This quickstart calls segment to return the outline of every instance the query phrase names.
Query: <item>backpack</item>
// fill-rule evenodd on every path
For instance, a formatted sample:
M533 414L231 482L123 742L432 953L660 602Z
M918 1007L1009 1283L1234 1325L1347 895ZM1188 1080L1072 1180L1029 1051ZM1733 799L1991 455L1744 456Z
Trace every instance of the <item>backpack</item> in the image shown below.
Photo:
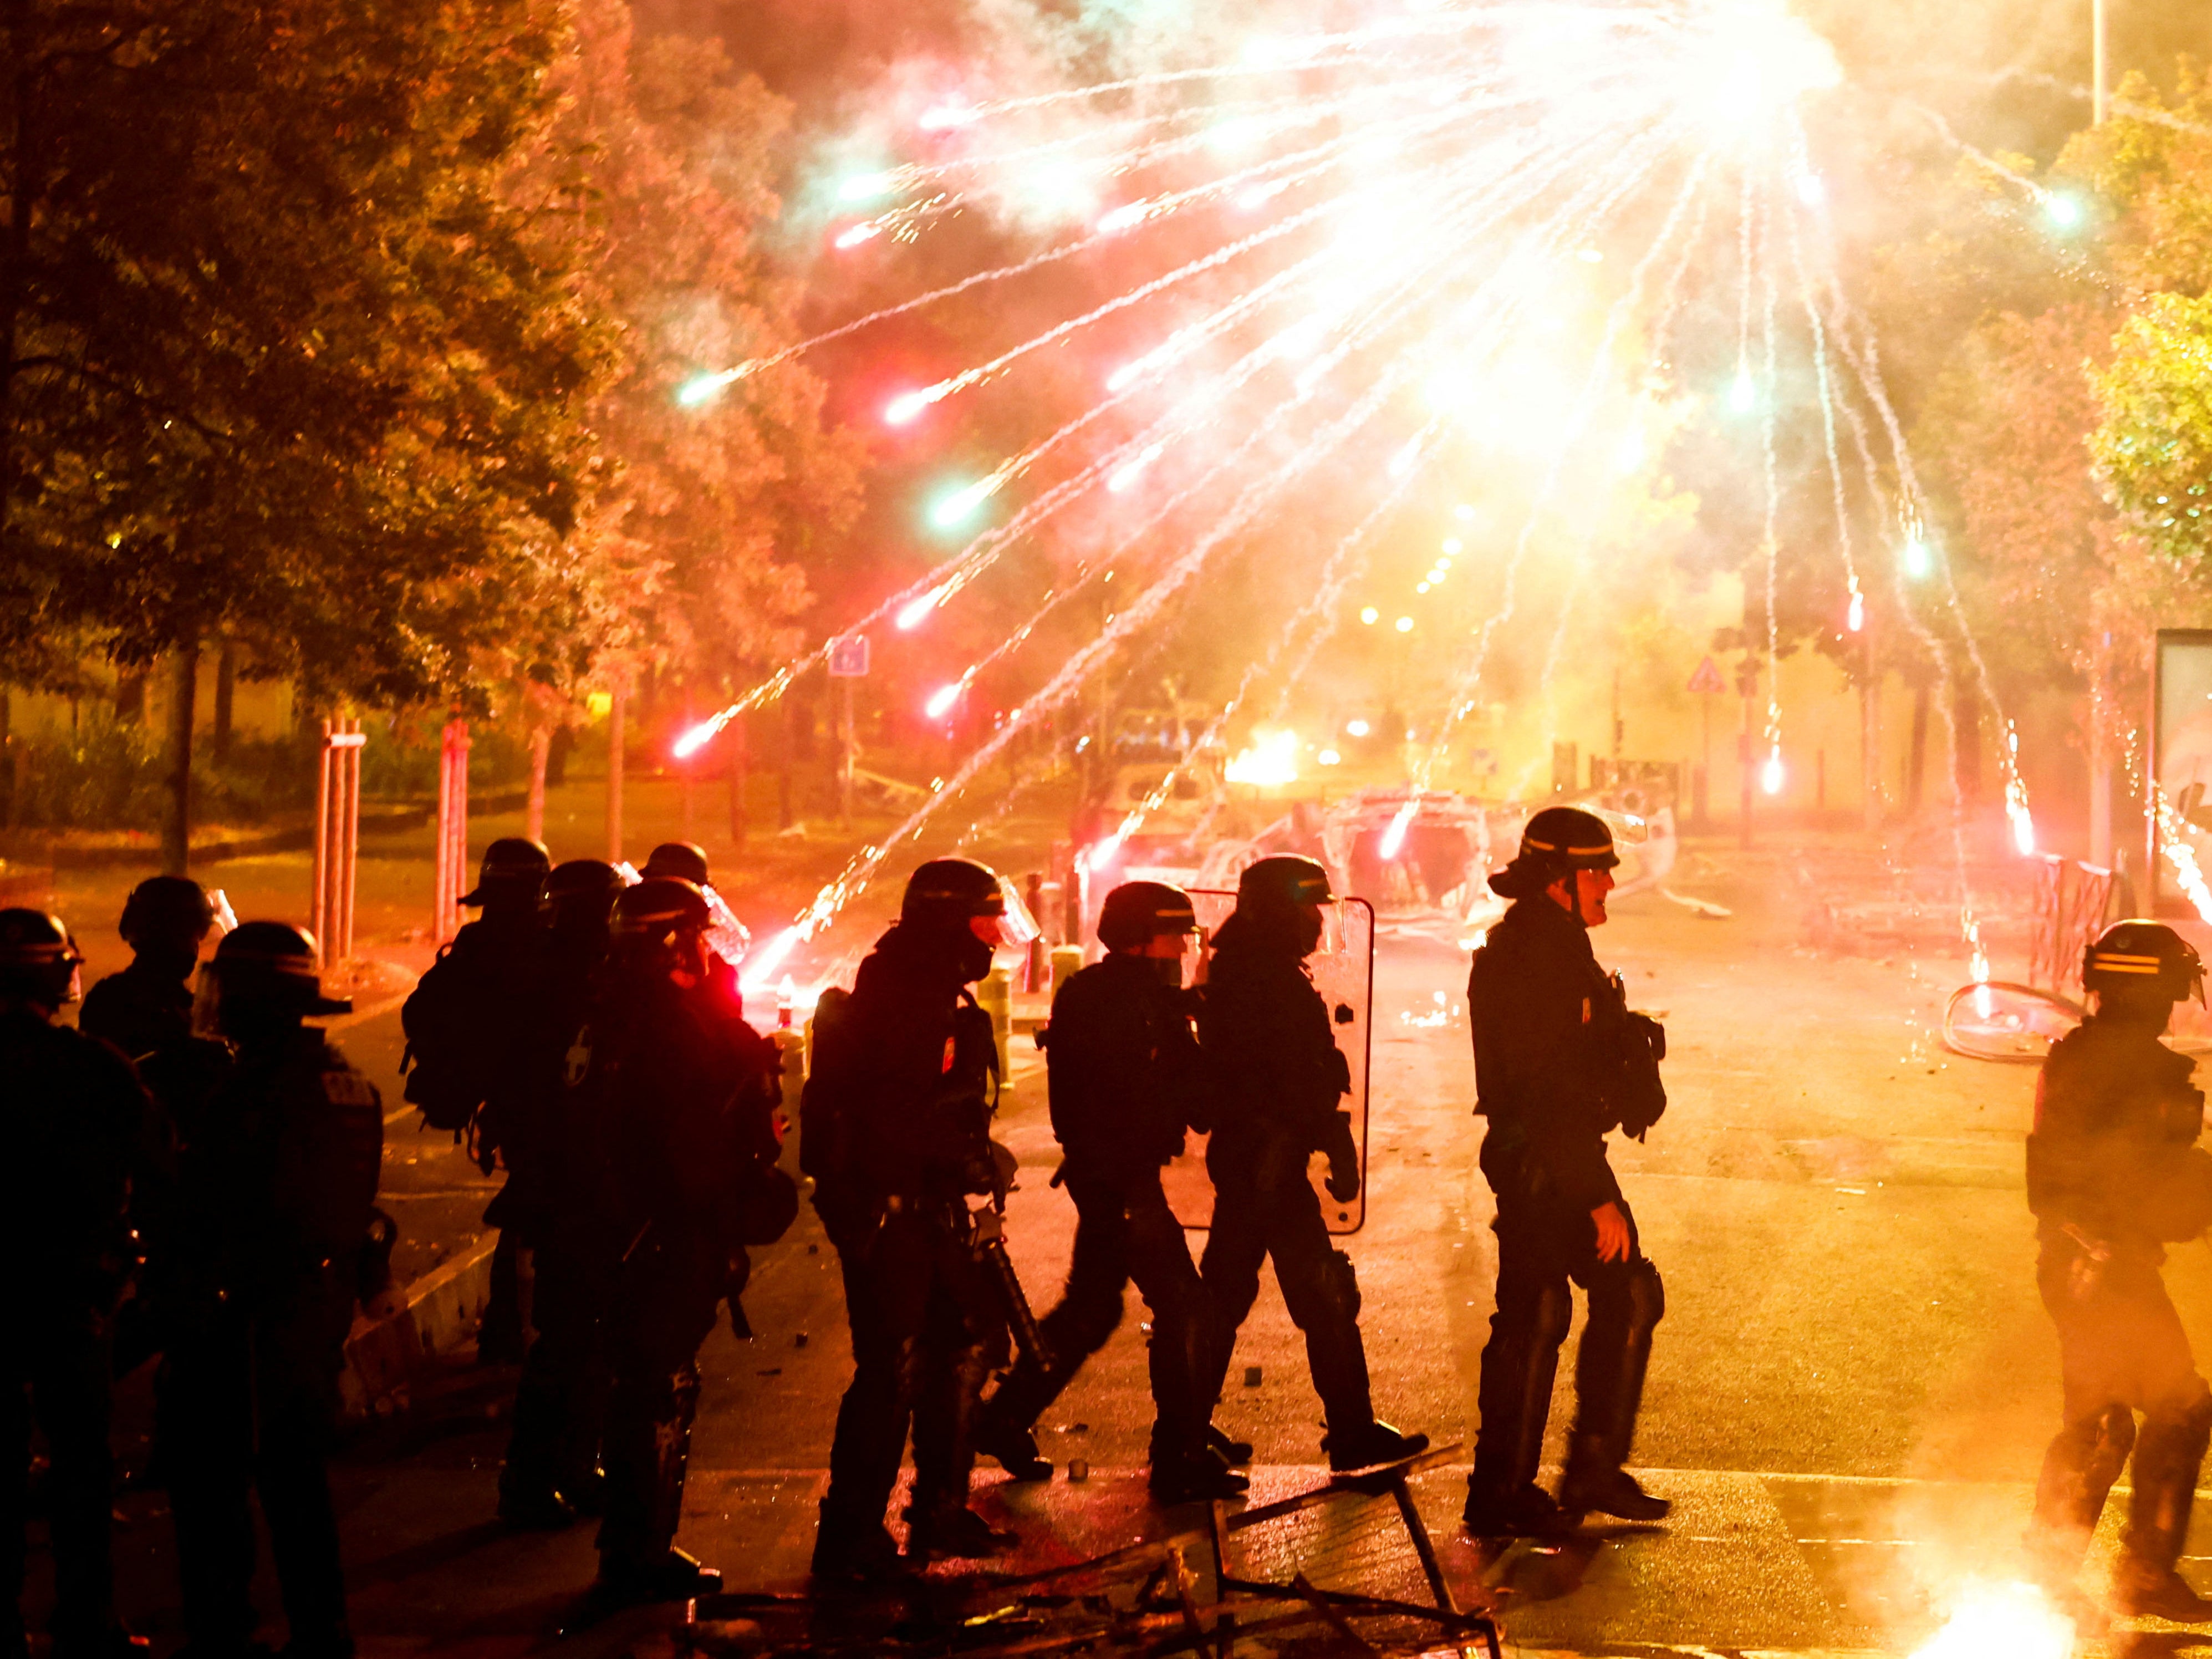
M477 1012L469 962L455 957L453 943L447 944L402 1006L401 1021L406 1043L401 1062L404 1101L418 1108L428 1127L459 1136L467 1130L485 1096L480 1067L484 1034Z
M858 1024L851 991L831 986L822 992L811 1022L811 1060L799 1098L800 1170L820 1185L833 1184L850 1171L852 1163L850 1142L854 1116Z

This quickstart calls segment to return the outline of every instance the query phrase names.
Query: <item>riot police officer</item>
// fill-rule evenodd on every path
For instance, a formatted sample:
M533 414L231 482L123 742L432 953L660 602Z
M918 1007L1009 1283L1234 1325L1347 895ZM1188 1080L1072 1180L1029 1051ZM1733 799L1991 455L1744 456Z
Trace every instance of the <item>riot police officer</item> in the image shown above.
M157 1263L170 1332L162 1424L187 1635L195 1651L230 1654L247 1647L258 1620L248 1599L257 1552L248 1493L258 1487L295 1659L345 1659L353 1650L326 1462L337 1402L337 1387L380 1170L383 1114L377 1090L307 1018L349 1012L350 1003L322 996L313 936L277 921L249 921L225 936L202 975L196 1021L235 1046L235 1069L198 1120L184 1126L174 1255Z
M726 1297L741 1330L749 1218L741 1210L778 1151L772 1119L779 1061L768 1042L724 1015L708 983L707 903L692 883L656 877L627 889L614 901L608 964L579 1045L587 1143L605 1175L594 1215L583 1218L607 1252L608 1295L605 1323L610 1380L605 1441L605 1488L596 1597L606 1604L684 1599L719 1589L720 1576L674 1547L699 1388L696 1355Z
M2111 1593L2118 1611L2193 1624L2212 1620L2212 1603L2198 1598L2176 1571L2212 1423L2212 1401L2160 1276L2166 1243L2193 1237L2212 1224L2212 1159L2192 1147L2203 1126L2203 1094L2189 1081L2194 1062L2161 1043L2175 1001L2203 993L2203 963L2173 929L2149 921L2124 921L2111 927L2086 951L2082 981L2096 1003L2084 1023L2054 1046L2041 1071L2027 1157L2028 1197L2039 1236L2039 1291L2058 1330L2063 1388L2063 1425L2045 1453L2028 1541L2038 1573L2062 1601L2080 1602L2074 1580L2113 1483L2133 1450L2133 1496Z
M1136 882L1116 886L1104 899L1097 929L1109 955L1067 980L1054 996L1047 1046L1052 1126L1066 1156L1058 1176L1073 1197L1079 1216L1065 1293L1040 1324L1051 1368L1026 1353L987 1404L977 1444L1018 1478L1048 1478L1052 1466L1039 1455L1031 1425L1121 1322L1124 1286L1133 1278L1153 1314L1148 1353L1156 1417L1151 1449L1152 1492L1168 1502L1236 1496L1247 1486L1207 1443L1210 1398L1200 1398L1216 1325L1209 1297L1161 1185L1159 1169L1183 1150L1186 1129L1212 1127L1203 1057L1191 1027L1197 999L1182 988L1183 961L1198 925L1188 893L1165 883Z
M134 1645L114 1614L112 1574L109 1328L135 1261L126 1216L131 1171L149 1106L127 1062L109 1045L53 1023L59 1007L76 998L81 957L60 919L24 908L0 911L0 1115L8 1154L0 1163L0 1267L6 1276L7 1328L0 1335L0 1455L10 1466L0 1480L0 1656L27 1652L19 1604L24 1581L27 1480L33 1417L46 1435L51 1459L48 1510L57 1585L52 1638L58 1659L116 1659Z
M523 837L501 837L489 843L480 863L478 883L459 902L481 912L446 945L402 1006L401 1019L408 1046L402 1070L413 1066L404 1093L434 1128L474 1133L471 1146L485 1173L493 1168L508 1126L532 1111L525 1053L536 1008L534 991L543 941L539 900L551 863L544 845ZM518 1255L522 1241L504 1224L496 1198L484 1220L499 1230L478 1346L479 1359L487 1363L519 1363L524 1353Z
M1633 1218L1607 1160L1604 1135L1617 1126L1639 1137L1664 1108L1656 1066L1664 1045L1656 1023L1628 1012L1620 981L1599 968L1587 935L1603 921L1618 856L1604 820L1574 807L1547 807L1528 820L1516 858L1490 879L1493 890L1514 902L1474 957L1468 997L1481 1115L1489 1122L1479 1160L1497 1198L1498 1276L1490 1340L1482 1356L1478 1444L1464 1519L1478 1536L1541 1533L1591 1510L1633 1521L1663 1518L1671 1504L1646 1492L1626 1470L1655 1327L1664 1309L1661 1276L1641 1250ZM1535 1484L1560 1347L1571 1317L1571 1280L1586 1290L1590 1305L1576 1373L1577 1411L1559 1501Z
M587 1243L576 1220L589 1212L599 1171L592 1148L570 1125L564 1073L607 952L611 908L626 884L616 867L602 860L565 861L548 874L540 902L545 932L531 1000L534 1014L521 1059L526 1106L500 1125L501 1155L510 1176L486 1215L530 1253L532 1289L529 1317L534 1334L518 1385L513 1427L499 1488L499 1516L517 1528L558 1528L600 1506L599 1443L605 1394L601 1325L606 1297L605 1262Z
M1333 1246L1306 1168L1315 1152L1327 1155L1330 1194L1343 1202L1358 1194L1362 1177L1348 1115L1338 1104L1351 1087L1348 1066L1333 1036L1329 1011L1304 964L1322 938L1322 906L1333 901L1326 869L1312 859L1285 855L1261 859L1241 874L1236 910L1217 935L1199 1025L1200 1036L1221 1084L1217 1124L1207 1148L1207 1168L1217 1197L1200 1272L1218 1311L1222 1330L1202 1396L1211 1408L1227 1371L1234 1336L1257 1297L1259 1268L1271 1258L1289 1314L1305 1337L1310 1374L1325 1410L1324 1448L1333 1468L1348 1470L1412 1457L1429 1443L1425 1434L1405 1434L1376 1418L1358 1318L1360 1297L1352 1260Z
M645 877L666 876L690 881L700 888L713 915L706 934L712 951L709 977L732 1008L733 1018L741 1013L742 998L736 966L750 948L750 934L711 884L708 862L704 849L694 842L665 842L654 847L641 872Z
M1005 1306L975 1251L967 1198L992 1190L997 1179L988 1133L995 1103L997 1055L991 1021L965 988L989 973L1006 907L997 875L964 859L925 862L908 881L897 921L860 966L851 994L826 993L815 1017L815 1062L802 1105L802 1167L817 1180L817 1210L841 1258L855 1374L841 1403L812 1565L817 1576L873 1576L897 1569L897 1551L883 1522L911 1422L915 1467L908 1553L915 1559L993 1554L1009 1542L967 1507L975 1413L993 1348L1004 1343Z
M130 965L101 979L88 991L79 1013L78 1029L110 1042L132 1059L185 1042L191 1036L192 976L206 939L218 927L218 910L213 899L198 883L185 877L161 875L143 880L128 895L118 930L135 953Z

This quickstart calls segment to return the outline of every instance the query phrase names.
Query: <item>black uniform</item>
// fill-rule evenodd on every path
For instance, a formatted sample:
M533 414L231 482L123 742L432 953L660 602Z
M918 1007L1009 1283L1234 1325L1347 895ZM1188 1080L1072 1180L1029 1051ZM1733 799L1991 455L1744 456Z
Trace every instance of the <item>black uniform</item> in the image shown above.
M587 1223L597 1209L602 1172L585 1091L568 1088L570 1054L588 1017L592 988L605 953L605 938L565 939L556 933L547 940L532 997L532 1025L519 1058L532 1103L501 1123L499 1137L510 1177L487 1215L503 1229L531 1241L533 1272L529 1316L535 1337L526 1354L501 1486L502 1504L520 1515L526 1505L550 1506L555 1496L596 1510L606 1383L603 1322L614 1255Z
M666 1559L676 1531L699 1388L696 1354L726 1295L743 1330L737 1299L747 1269L739 1206L750 1187L750 1165L775 1160L775 1053L765 1040L732 1019L711 987L678 988L664 972L611 980L594 1007L585 1038L591 1052L582 1091L587 1130L580 1144L594 1154L603 1178L595 1213L572 1224L590 1225L602 1255L608 1285L605 1333L611 1378L605 1432L605 1511L599 1540L602 1579L613 1583L655 1571Z
M1332 1244L1307 1169L1312 1152L1328 1149L1342 1132L1339 1107L1350 1085L1348 1066L1334 1042L1327 1004L1310 981L1299 945L1239 910L1217 935L1198 1029L1220 1089L1217 1124L1207 1148L1207 1169L1216 1193L1212 1229L1200 1265L1204 1283L1216 1306L1221 1335L1200 1394L1209 1413L1226 1374L1234 1336L1257 1297L1261 1264L1270 1258L1290 1316L1305 1337L1310 1374L1324 1407L1330 1440L1342 1445L1374 1424L1368 1369L1358 1321L1361 1301L1353 1263Z
M127 1062L109 1046L19 1009L0 1012L0 1135L9 1151L0 1161L0 1260L9 1312L0 1333L0 1455L9 1462L0 1517L0 1650L22 1650L18 1604L23 1583L26 1481L34 1415L51 1454L50 1516L58 1587L53 1635L58 1655L95 1652L114 1631L110 1535L109 1325L134 1260L126 1216L131 1170L143 1133L149 1104Z
M183 1122L175 1255L161 1264L171 1370L162 1406L186 1627L194 1646L228 1652L249 1640L258 1620L247 1599L257 1549L247 1496L258 1486L296 1659L350 1654L338 1537L325 1468L344 1346L356 1299L356 1275L381 1169L382 1114L379 1092L316 1029L274 1031L240 1048L235 1073L197 1120Z
M995 1097L996 1046L989 1018L967 994L957 960L910 923L894 926L860 966L850 1000L817 1018L816 1076L810 1079L803 1150L820 1215L841 1257L855 1373L841 1402L821 1522L824 1538L872 1534L881 1528L911 1423L915 1455L914 1514L941 1518L964 1509L973 1464L975 1415L991 1358L1006 1346L1004 1304L973 1246L966 1196L992 1189L988 1129ZM817 1117L816 1101L841 1102L839 1119Z
M528 1192L533 1118L543 1114L543 1060L532 1051L542 1014L544 935L534 906L492 908L459 930L403 1005L402 1024L420 1072L409 1092L434 1126L465 1128L475 1114L473 1149L487 1172L495 1156L505 1158L513 1178L521 1172L526 1191L511 1202L505 1187L488 1207L483 1219L499 1231L479 1342L479 1356L488 1363L514 1363L524 1357L523 1316L519 1291L519 1251L535 1245Z
M86 994L79 1010L78 1030L107 1042L132 1059L185 1042L191 1036L192 992L187 981L158 970L140 957L126 967L100 980Z
M1121 1319L1124 1286L1133 1277L1154 1316L1148 1355L1154 1404L1153 1459L1195 1458L1202 1452L1212 1398L1203 1392L1215 1335L1212 1304L1161 1186L1160 1168L1183 1150L1186 1127L1211 1127L1203 1057L1190 1025L1194 998L1161 981L1151 960L1118 952L1074 975L1054 997L1048 1052L1052 1127L1066 1155L1060 1176L1079 1208L1079 1221L1065 1292L1040 1325L1054 1366L1048 1372L1026 1353L989 1403L992 1417L1025 1430L1054 1401L1081 1364L1103 1346Z
M2051 1049L2039 1084L2036 1127L2027 1145L2027 1195L2039 1229L2039 1289L2059 1334L2063 1387L2063 1425L2047 1451L2039 1486L2033 1545L2045 1568L2064 1577L2078 1569L2112 1486L2134 1450L2133 1496L2125 1545L2130 1563L2170 1571L2181 1548L2197 1472L2212 1425L2212 1401L2160 1276L2165 1243L2194 1237L2212 1223L2212 1159L2191 1148L2202 1128L2203 1097L2189 1081L2193 1062L2157 1041L2166 1010L2151 1020L2095 1013ZM2144 1414L2139 1437L2133 1413Z
M1619 1469L1629 1449L1655 1326L1664 1310L1662 1279L1637 1243L1633 1220L1607 1162L1604 1135L1621 1121L1620 1083L1629 1018L1620 986L1597 965L1586 928L1565 908L1540 893L1516 900L1474 955L1468 995L1481 1115L1489 1121L1479 1161L1498 1199L1498 1276L1491 1338L1483 1353L1474 1492L1500 1501L1530 1486L1536 1476L1560 1346L1571 1322L1571 1280L1588 1291L1590 1314L1577 1356L1576 1419L1568 1471ZM1629 1219L1631 1246L1626 1261L1600 1261L1592 1212L1612 1203Z

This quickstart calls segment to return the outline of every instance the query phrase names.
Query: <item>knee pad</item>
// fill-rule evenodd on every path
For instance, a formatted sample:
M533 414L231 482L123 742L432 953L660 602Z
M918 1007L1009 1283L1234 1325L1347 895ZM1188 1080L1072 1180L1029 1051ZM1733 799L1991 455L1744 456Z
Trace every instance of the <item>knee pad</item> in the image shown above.
M1364 1304L1357 1277L1355 1263L1342 1251L1331 1251L1329 1261L1325 1266L1325 1279L1330 1293L1349 1320L1356 1321Z
M2124 1404L2113 1403L2068 1425L2064 1435L2075 1444L2078 1468L2108 1485L2125 1465L2137 1437L2133 1412Z
M1556 1350L1562 1345L1572 1322L1572 1297L1566 1283L1563 1280L1545 1285L1534 1301L1531 1327L1531 1340L1540 1347Z
M2146 1411L2143 1426L2143 1437L2157 1435L2185 1448L2193 1448L2200 1458L2209 1441L2212 1441L2212 1394L2203 1390L2201 1384L2196 1396L2185 1403L2162 1402ZM2109 1412L2125 1408L2112 1407Z
M1628 1287L1628 1321L1632 1335L1644 1335L1651 1331L1665 1313L1665 1300L1662 1280L1656 1266L1640 1256L1632 1265Z

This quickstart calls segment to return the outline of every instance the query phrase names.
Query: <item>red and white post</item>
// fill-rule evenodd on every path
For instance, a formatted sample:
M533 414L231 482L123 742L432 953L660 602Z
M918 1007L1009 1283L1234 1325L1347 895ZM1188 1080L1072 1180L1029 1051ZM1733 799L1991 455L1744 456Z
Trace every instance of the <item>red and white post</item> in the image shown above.
M366 740L356 718L321 722L310 920L325 967L350 959L353 945L359 828L361 757Z

